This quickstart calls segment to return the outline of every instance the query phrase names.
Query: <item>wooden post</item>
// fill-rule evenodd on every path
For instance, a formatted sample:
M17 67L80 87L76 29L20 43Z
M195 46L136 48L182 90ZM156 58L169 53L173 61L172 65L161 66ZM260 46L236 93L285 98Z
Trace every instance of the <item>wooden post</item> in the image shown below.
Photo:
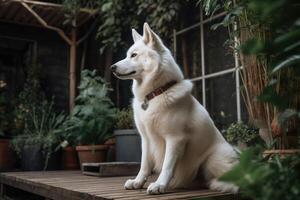
M69 81L69 108L71 112L74 107L75 103L76 89L76 28L72 28L71 35L70 55Z

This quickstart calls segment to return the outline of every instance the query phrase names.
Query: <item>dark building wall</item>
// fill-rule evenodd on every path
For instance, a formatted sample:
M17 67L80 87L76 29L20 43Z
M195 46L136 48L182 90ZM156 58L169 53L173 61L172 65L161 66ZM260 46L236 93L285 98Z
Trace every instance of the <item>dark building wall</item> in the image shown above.
M69 48L65 41L63 41L57 33L50 30L45 29L26 26L12 24L6 23L0 23L0 47L11 48L12 52L20 44L26 42L30 45L30 43L36 43L36 47L37 53L36 58L37 64L41 65L42 75L42 85L44 88L48 97L54 96L56 105L58 109L68 109L68 96L69 92L68 73ZM17 38L23 39L19 41ZM27 52L24 50L24 54Z

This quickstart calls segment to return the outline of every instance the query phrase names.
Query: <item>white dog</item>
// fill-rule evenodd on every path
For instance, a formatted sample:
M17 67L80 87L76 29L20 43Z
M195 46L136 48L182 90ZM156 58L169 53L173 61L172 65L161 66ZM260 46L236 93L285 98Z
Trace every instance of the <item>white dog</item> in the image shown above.
M134 95L133 104L134 116L135 122L142 139L142 152L141 167L139 172L135 179L129 180L125 183L125 189L137 189L142 188L146 181L148 176L154 171L160 174L158 178L155 182L150 184L147 190L147 194L158 194L163 193L169 188L175 188L186 187L195 179L199 169L204 175L210 188L215 190L237 192L238 188L232 184L219 181L217 178L230 169L237 161L237 156L232 146L228 144L215 126L209 115L203 106L193 97L191 93L193 85L189 80L184 80L183 75L168 49L164 45L158 35L153 32L147 23L144 23L143 37L132 28L132 34L134 43L127 52L126 58L112 65L111 69L116 76L121 79L133 79L133 83L132 90Z

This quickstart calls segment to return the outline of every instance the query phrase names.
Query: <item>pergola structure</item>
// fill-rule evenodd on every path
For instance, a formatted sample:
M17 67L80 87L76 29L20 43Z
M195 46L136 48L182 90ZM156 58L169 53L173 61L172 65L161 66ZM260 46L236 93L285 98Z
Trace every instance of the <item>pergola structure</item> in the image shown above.
M59 4L51 3L43 1L33 0L0 0L0 21L5 22L11 23L45 28L53 31L57 32L62 39L70 46L69 50L70 54L69 61L69 107L71 111L74 106L76 91L76 49L78 45L88 38L88 37L96 25L97 21L95 20L87 32L80 38L77 37L77 30L91 19L97 15L97 10L93 10L84 8L80 8L72 20L71 26L67 27L64 22L65 22L65 11L63 5Z

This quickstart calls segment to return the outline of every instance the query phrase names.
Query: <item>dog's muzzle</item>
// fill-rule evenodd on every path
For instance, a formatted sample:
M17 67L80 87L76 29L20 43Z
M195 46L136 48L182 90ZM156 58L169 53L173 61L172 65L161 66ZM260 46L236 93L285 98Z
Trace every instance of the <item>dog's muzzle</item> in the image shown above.
M115 65L111 65L111 70L113 73L116 72L117 66Z
M136 71L128 72L130 73L122 74L117 72L117 65L112 65L111 68L112 73L116 76L119 77L124 77L132 75L136 73Z

